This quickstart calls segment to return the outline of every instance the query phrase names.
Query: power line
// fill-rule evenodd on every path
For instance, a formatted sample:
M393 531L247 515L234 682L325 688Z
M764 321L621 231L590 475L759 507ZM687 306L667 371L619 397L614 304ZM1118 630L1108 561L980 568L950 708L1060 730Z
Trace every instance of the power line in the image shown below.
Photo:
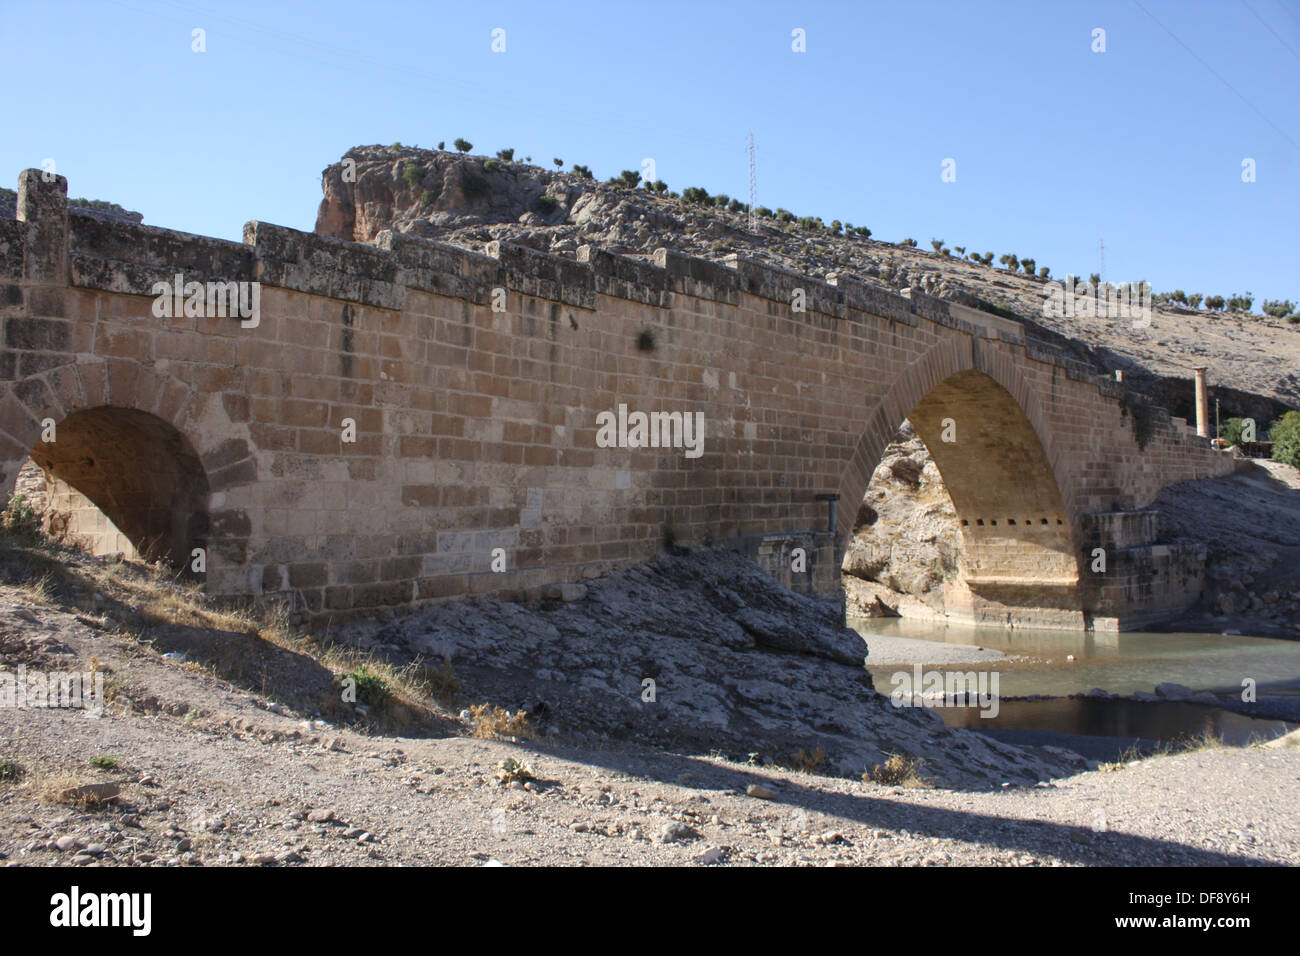
M1285 42L1282 38L1245 0L1241 0L1243 6L1245 6L1251 13L1278 41L1293 56L1300 60L1300 55Z
M1211 66L1181 40L1137 0L1133 0L1134 4L1185 50L1249 107L1270 126L1296 148L1300 150L1300 144L1287 133L1275 124Z

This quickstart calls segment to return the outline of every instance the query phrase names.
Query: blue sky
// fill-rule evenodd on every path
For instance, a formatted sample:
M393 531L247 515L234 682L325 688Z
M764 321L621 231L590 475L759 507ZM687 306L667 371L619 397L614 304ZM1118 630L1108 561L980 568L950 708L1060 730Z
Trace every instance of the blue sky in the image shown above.
M88 3L3 3L6 73L3 184L13 189L19 170L53 158L75 196L108 199L140 211L151 224L237 240L246 219L310 230L320 196L319 172L352 145L399 142L429 146L463 136L488 155L507 145L539 162L585 163L602 179L652 158L672 190L694 185L744 198L748 189L746 133L757 139L759 203L866 226L884 240L943 238L950 245L1032 257L1058 274L1098 271L1098 240L1104 238L1108 280L1149 279L1155 288L1300 300L1300 0L1064 2L621 2L198 2L194 0L102 0ZM206 30L206 53L191 51L195 27ZM956 182L941 181L942 162L956 160ZM505 29L505 53L492 52L493 29ZM1256 163L1256 182L1242 183L1242 160ZM1091 51L1095 28L1105 29L1106 52ZM794 29L805 31L806 53L791 51Z

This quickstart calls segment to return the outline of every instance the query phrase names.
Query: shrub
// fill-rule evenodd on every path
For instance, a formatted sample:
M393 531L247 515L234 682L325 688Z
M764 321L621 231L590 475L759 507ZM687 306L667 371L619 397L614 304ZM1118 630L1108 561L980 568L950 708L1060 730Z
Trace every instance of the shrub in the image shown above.
M1205 297L1205 306L1207 310L1220 311L1224 309L1226 303L1224 297L1215 295Z
M772 218L774 214L773 210L765 206L759 206L754 211L756 216L763 218Z
M1272 300L1264 299L1261 308L1264 313L1271 316L1279 318L1284 318L1296 312L1296 305L1289 300Z
M424 174L422 170L413 164L408 163L403 170L402 177L407 184L413 188L422 180Z
M585 179L594 179L593 175L589 167L579 164L575 164L572 168L573 173Z
M436 202L440 195L440 189L425 189L421 194L420 200L422 205L426 206L431 205Z
M1300 468L1300 412L1290 410L1272 424L1269 434L1270 439L1274 442L1272 453L1274 459Z
M933 782L920 775L923 764L922 759L900 754L890 754L884 765L877 765L862 775L864 780L886 786L898 786L907 788L928 789L933 788Z
M500 162L490 159L485 161L483 167L485 171L491 173L499 171L501 168Z
M0 529L22 546L33 547L44 543L44 535L42 529L42 517L27 501L23 493L17 493L11 497L8 504L0 514Z
M507 162L513 161L514 153L514 148L506 148L497 151L497 159Z
M1019 262L1018 257L1013 254L1004 254L999 257L999 263L1006 267L1010 271L1016 271L1019 266Z
M911 238L904 238L898 245L905 247L914 248L918 245L917 241Z
M661 179L649 184L650 188L657 194L662 195L666 193L668 189L667 183Z
M731 200L727 194L718 194L713 197L713 205L720 207L726 207Z
M1240 296L1234 293L1228 300L1227 305L1228 310L1232 312L1250 313L1253 302L1253 296L1248 291L1244 296Z
M728 211L734 213L740 213L747 212L747 205L736 199L731 199L727 206Z
M464 191L467 197L474 198L480 198L487 195L490 191L490 184L486 178L476 173L471 173L464 179Z
M945 242L941 239L932 238L930 242L934 251L939 252L943 246Z
M1236 417L1227 419L1222 425L1220 431L1220 437L1227 442L1228 445L1240 445L1242 440L1243 424L1243 419Z
M1021 266L1024 272L1028 275L1034 275L1036 272L1036 263L1034 259L1030 258L1021 259Z
M389 689L383 678L363 664L354 671L342 675L344 680L352 680L355 686L357 702L370 705L381 703L389 697L390 693Z
M390 152L396 152L403 148L400 141L392 143L388 148Z
M1045 266L1039 268L1038 273L1039 277L1046 279L1050 276L1050 268Z
M782 208L778 208L776 211L776 219L783 223L791 223L796 221L796 218L792 212Z
M545 215L549 215L554 212L558 204L556 197L549 195L540 195L535 202L535 206L538 211Z
M468 153L473 148L473 144L462 138L457 138L453 144L456 150L462 153Z
M858 226L851 229L852 234L865 239L870 237L872 235L872 231L868 227L862 226Z
M509 736L532 739L536 736L525 711L520 710L513 714L496 705L483 704L470 707L471 716L474 726L474 736L478 738L491 738Z
M638 171L632 170L623 170L613 182L628 188L636 188L641 179L641 175Z
M106 755L97 755L90 760L91 765L99 769L106 770L113 770L118 768L119 764L118 758Z
M8 781L16 780L23 776L25 772L21 765L14 761L9 759L0 759L0 781L10 780Z
M709 194L703 187L688 187L682 191L682 197L685 201L700 204L706 204L709 200Z

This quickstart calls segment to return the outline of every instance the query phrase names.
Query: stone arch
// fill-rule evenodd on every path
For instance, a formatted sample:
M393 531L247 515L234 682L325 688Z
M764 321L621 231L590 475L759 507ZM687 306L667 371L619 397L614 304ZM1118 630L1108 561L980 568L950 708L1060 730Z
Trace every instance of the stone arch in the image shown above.
M7 395L0 395L0 499L9 499L19 470L29 455L51 477L85 496L148 558L167 557L180 568L188 567L192 547L217 548L227 562L240 563L247 551L248 521L241 513L211 509L214 502L224 499L226 490L256 481L256 462L246 441L239 437L221 395L198 392L178 378L129 359L99 358L54 368L14 384ZM56 441L45 442L42 435L52 423Z
M1076 628L1084 625L1075 525L1067 493L1058 479L1053 441L1037 397L1010 357L1000 351L982 355L979 341L950 337L902 373L873 412L842 480L837 530L847 543L872 473L904 417L910 420L936 463L961 524L963 550L960 577L946 592L949 615L978 622Z

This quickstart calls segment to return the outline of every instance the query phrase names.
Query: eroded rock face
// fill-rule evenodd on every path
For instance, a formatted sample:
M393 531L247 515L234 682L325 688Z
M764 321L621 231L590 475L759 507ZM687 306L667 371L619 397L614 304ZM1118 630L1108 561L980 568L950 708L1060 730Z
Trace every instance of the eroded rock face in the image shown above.
M724 549L668 554L592 581L571 600L543 608L490 600L432 606L386 623L352 622L341 632L344 639L397 660L449 660L468 690L512 711L523 707L543 726L553 722L561 736L582 740L628 740L689 752L723 751L742 760L754 751L780 762L822 747L830 772L855 776L900 751L920 756L939 783L956 787L999 786L1004 780L1026 782L1066 772L1070 763L1039 751L1008 747L977 733L948 729L931 709L898 708L875 690L863 663L868 651L862 635L841 626L835 606L784 590L748 559Z
M961 546L960 524L937 468L921 440L905 420L897 440L888 446L868 486L852 540L846 551L843 567L844 573L881 584L897 592L917 597L933 608L942 608L945 582L956 576Z

